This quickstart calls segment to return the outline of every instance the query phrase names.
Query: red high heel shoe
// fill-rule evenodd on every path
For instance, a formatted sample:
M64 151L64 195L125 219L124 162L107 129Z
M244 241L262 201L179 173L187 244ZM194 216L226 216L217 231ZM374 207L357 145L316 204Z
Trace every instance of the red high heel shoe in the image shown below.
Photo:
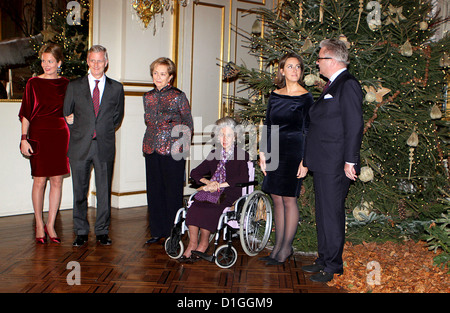
M53 243L61 243L61 241L59 237L51 237L48 232L47 227L48 226L44 225L44 231L45 233L50 239Z
M46 233L46 231L43 237L35 237L35 240L37 244L45 244L47 242ZM36 233L36 229L35 227L35 231Z

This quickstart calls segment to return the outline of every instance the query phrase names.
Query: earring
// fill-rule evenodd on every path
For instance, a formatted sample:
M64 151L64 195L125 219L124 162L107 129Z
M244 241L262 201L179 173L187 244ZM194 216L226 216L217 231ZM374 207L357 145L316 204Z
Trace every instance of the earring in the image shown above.
M62 67L58 66L57 72L58 76L61 72L61 68Z

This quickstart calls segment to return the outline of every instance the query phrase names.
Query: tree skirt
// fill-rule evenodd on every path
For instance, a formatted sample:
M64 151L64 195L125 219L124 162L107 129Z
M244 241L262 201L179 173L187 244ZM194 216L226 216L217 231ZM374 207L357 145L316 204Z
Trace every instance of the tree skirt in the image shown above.
M335 277L328 285L354 293L366 292L385 293L450 293L450 276L447 272L448 269L439 267L433 264L433 259L437 254L428 250L427 246L425 242L415 242L410 240L400 244L391 242L379 243L366 243L355 245L348 243L345 244L343 256L344 264L344 274L340 276L335 275Z

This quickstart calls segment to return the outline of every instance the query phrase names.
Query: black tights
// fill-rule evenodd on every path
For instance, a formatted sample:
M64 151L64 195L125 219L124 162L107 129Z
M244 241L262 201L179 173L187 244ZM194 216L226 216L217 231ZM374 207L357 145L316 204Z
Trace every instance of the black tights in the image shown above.
M286 197L272 194L271 196L273 200L274 206L275 237L275 244L270 256L272 258L280 262L284 262L290 255L292 251L292 243L297 230L299 219L299 210L297 204L297 197Z

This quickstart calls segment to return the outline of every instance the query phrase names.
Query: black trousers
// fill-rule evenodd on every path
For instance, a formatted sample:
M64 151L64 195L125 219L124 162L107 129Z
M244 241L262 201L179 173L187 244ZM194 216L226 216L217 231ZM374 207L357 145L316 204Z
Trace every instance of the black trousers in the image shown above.
M162 155L155 153L150 154L145 154L146 168L147 196L147 200L149 216L149 226L152 237L168 237L172 229L176 213L183 204L183 191L185 175L185 159L178 160L174 160L171 155Z
M113 167L114 161L107 162L99 160L98 153L97 141L93 140L89 151L88 156L85 160L69 160L71 171L73 186L73 195L74 199L73 216L74 232L78 235L89 235L89 225L87 217L88 205L87 197L92 167L94 168L96 190L97 204L95 228L95 235L101 235L108 234L109 230L111 211L111 186L113 171Z
M346 177L343 170L342 173L337 175L314 172L313 176L315 192L315 210L317 230L318 246L318 258L315 263L325 266L324 271L330 273L343 273L343 262L342 258L343 248L345 241L345 201L349 188L351 180Z

